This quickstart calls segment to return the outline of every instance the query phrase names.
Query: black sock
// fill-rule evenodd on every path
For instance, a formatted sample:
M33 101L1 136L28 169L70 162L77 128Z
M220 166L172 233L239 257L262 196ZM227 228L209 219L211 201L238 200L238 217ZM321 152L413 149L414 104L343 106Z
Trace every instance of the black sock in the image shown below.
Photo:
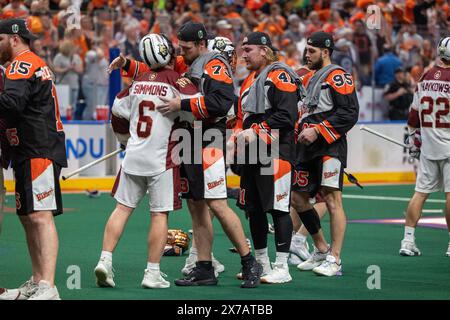
M249 212L249 224L253 243L255 250L266 248L267 246L268 223L267 214L263 212Z
M292 224L292 220L289 214L284 212L278 211L273 211L272 214L274 224L275 234L275 243L277 252L283 252L288 253L290 247L292 235L293 226Z
M254 258L251 253L250 251L247 255L243 256L241 256L241 262L242 264L252 261Z
M212 265L212 261L197 261L197 266L201 268L209 271L210 270L213 268Z

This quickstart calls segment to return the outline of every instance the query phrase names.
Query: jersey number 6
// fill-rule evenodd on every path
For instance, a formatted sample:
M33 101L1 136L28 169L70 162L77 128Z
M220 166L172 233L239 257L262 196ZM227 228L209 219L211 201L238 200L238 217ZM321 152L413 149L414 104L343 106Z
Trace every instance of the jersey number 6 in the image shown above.
M153 121L150 115L145 115L145 110L154 111L155 107L154 103L150 101L142 101L139 105L139 117L137 127L137 133L138 137L143 138L145 138L149 136L151 132L152 123Z

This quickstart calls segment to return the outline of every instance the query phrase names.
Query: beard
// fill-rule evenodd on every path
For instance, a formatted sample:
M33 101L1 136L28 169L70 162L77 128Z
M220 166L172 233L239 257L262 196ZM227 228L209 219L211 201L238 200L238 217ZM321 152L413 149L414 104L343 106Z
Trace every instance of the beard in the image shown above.
M319 59L317 62L314 63L312 62L311 61L310 66L308 66L310 70L318 70L322 68L323 66L323 59L321 55Z
M11 61L12 57L12 48L10 44L8 43L4 49L0 50L0 65L2 65L6 64L6 63Z

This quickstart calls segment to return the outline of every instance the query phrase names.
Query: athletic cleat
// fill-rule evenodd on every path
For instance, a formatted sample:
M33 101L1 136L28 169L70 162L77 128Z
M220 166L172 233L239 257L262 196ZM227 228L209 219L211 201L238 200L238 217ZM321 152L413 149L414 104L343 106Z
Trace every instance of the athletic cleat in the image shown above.
M51 288L50 283L42 279L39 283L37 291L32 295L30 296L28 300L61 300L57 289L56 286L52 287Z
M186 259L185 266L183 267L181 271L184 276L188 276L192 271L195 268L198 258L197 254L190 254ZM224 265L220 263L217 259L216 260L212 254L212 264L214 268L215 275L216 279L219 275L219 273L221 273L225 271L225 269Z
M342 274L342 263L338 264L336 259L335 257L331 255L327 255L326 260L322 262L323 263L319 266L314 268L312 271L318 275L329 276L327 277L336 276L341 276Z
M29 280L22 284L19 288L15 289L12 289L0 288L0 300L28 300L38 289L38 283L34 282L32 276Z
M144 288L169 288L171 283L163 278L168 276L160 271L145 269L144 276L141 285Z
M219 273L221 273L225 271L225 266L218 261L212 254L212 265L214 269L215 273L215 276L218 277Z
M309 245L305 238L305 240L303 241L292 241L290 247L289 252L290 250L291 255L293 254L297 256L302 260L305 261L307 260L311 257L311 253L309 251Z
M115 287L115 283L113 279L114 277L114 269L112 268L112 264L111 262L104 259L100 259L94 271L96 278L96 282L97 286L102 287Z
M243 263L242 272L242 277L244 281L241 284L241 288L256 288L260 283L260 278L263 272L263 268L261 264L256 261L253 257L250 261Z
M256 260L263 268L263 270L261 276L262 277L266 275L272 271L271 265L269 260L264 261L260 260ZM236 275L236 277L237 279L242 280L244 279L243 276L242 272L241 272Z
M297 266L298 269L304 271L308 271L314 269L314 268L319 266L322 262L326 260L326 256L327 256L329 252L329 248L326 253L322 253L319 251L314 246L314 250L310 258L305 261L301 263Z
M185 264L181 271L183 275L187 276L188 275L190 274L195 267L196 266L197 256L196 254L189 254L189 255L186 259Z
M403 256L420 256L421 254L420 250L417 247L414 241L411 241L403 239L401 242L401 247L399 251L399 254Z
M208 286L217 285L218 281L212 268L210 271L200 267L197 262L196 265L192 271L189 275L182 279L178 279L174 281L177 286Z
M450 257L450 242L449 242L446 254L447 257Z
M289 268L287 264L284 265L280 263L279 264L275 263L273 263L271 272L270 272L266 275L262 277L261 278L261 282L266 283L272 284L275 283L284 283L289 282L293 279L292 278L289 272Z
M296 255L292 253L290 253L288 260L288 264L290 265L294 265L296 266L303 262L303 260Z

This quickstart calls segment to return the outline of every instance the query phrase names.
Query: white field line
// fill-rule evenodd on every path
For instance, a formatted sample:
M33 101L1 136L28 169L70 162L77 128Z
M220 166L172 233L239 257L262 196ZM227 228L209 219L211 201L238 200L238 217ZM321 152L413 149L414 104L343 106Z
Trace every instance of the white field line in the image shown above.
M343 194L343 198L353 199L370 200L377 200L396 201L400 201L409 202L411 198L400 197L396 197L376 196L354 195L350 194ZM437 199L427 199L426 202L429 203L445 203L445 200Z

